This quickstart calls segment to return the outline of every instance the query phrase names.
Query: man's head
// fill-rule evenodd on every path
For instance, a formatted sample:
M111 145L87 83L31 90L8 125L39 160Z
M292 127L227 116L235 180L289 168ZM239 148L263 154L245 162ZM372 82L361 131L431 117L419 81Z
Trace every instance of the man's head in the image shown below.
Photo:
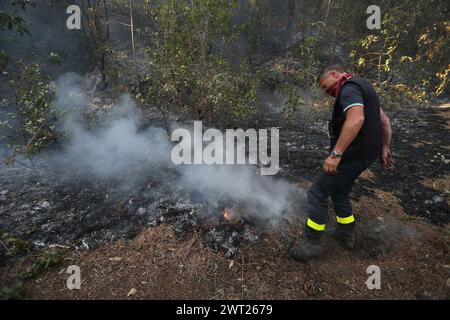
M337 65L332 65L326 67L321 70L319 74L318 79L320 86L324 91L330 95L335 97L337 94L336 89L340 89L339 85L342 79L346 74L344 70L341 66Z

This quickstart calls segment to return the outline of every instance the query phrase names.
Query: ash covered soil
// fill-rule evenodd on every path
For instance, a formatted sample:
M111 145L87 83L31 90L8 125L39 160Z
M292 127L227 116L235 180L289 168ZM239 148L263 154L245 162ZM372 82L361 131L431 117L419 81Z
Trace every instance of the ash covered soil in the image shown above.
M328 234L325 238L325 258L307 263L294 262L289 256L289 249L302 235L303 213L285 215L275 227L269 221L247 221L237 229L231 224L223 235L216 222L205 221L203 213L222 208L220 204L205 203L195 195L177 187L178 172L165 169L153 169L164 175L166 183L154 178L151 172L146 176L123 172L114 178L95 183L87 179L72 179L75 174L42 168L38 172L21 168L5 168L0 173L0 231L2 235L0 281L2 285L11 286L22 271L32 264L39 252L50 248L64 255L64 261L25 282L26 299L81 299L85 298L212 299L396 298L421 299L450 298L450 178L449 174L450 144L450 104L437 104L428 108L409 108L389 113L393 126L393 149L396 165L394 170L383 172L376 163L360 177L351 195L359 226L357 237L358 247L354 252L348 252L337 245ZM307 189L318 172L327 153L327 136L321 128L293 128L281 131L280 176L299 186L299 190ZM80 266L82 273L81 290L67 290L65 268L74 264ZM382 273L382 290L369 290L365 283L368 277L366 270L369 265L378 265ZM8 237L23 239L31 245L12 254L7 242ZM121 184L124 179L131 179L133 183ZM330 211L331 228L334 214Z

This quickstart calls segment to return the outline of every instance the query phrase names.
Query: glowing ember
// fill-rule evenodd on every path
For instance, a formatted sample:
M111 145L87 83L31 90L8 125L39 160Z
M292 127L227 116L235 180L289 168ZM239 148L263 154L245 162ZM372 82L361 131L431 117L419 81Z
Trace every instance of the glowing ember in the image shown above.
M225 220L229 221L233 219L234 215L230 209L226 208L223 211L223 216Z

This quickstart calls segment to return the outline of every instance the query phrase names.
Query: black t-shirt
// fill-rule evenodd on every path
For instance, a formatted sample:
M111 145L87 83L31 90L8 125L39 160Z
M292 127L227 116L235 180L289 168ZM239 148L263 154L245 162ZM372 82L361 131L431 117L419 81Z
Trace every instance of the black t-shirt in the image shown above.
M340 109L339 112L345 113L348 109L354 106L363 106L364 108L364 101L363 94L359 86L353 83L348 83L347 85L343 86L339 96L339 104L338 104Z
M379 100L376 91L369 82L364 79L357 77L352 77L344 83L336 100L333 112L333 117L330 128L331 146L332 150L337 142L345 120L345 114L350 108L361 105L364 109L365 120L360 130L355 138L345 151L343 156L343 160L369 159L375 159L381 154L381 129L380 106Z

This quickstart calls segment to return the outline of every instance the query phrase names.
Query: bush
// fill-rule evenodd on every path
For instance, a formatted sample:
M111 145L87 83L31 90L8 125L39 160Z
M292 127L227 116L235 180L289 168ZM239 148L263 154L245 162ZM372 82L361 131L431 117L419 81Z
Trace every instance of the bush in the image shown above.
M11 165L16 159L16 155L23 154L30 156L37 153L50 143L56 140L56 135L54 123L56 113L52 110L51 105L55 92L55 88L50 82L50 78L41 74L39 65L34 63L28 64L20 62L20 71L19 75L16 79L11 80L9 84L15 95L15 110L9 114L10 119L0 123L0 128L9 134L10 138L7 144L12 150L13 154L5 162ZM7 134L2 135L7 137Z
M151 34L152 46L148 52L148 74L141 80L140 91L140 102L145 105L150 103L159 108L166 116L170 111L181 112L195 119L202 119L220 126L236 126L248 119L254 113L256 100L256 82L250 72L245 60L238 66L232 64L231 59L225 60L222 56L223 52L216 48L218 43L230 43L238 31L231 25L231 18L238 1L221 1L202 0L196 1L191 4L181 0L171 0L158 3L149 13L157 24L157 31Z

